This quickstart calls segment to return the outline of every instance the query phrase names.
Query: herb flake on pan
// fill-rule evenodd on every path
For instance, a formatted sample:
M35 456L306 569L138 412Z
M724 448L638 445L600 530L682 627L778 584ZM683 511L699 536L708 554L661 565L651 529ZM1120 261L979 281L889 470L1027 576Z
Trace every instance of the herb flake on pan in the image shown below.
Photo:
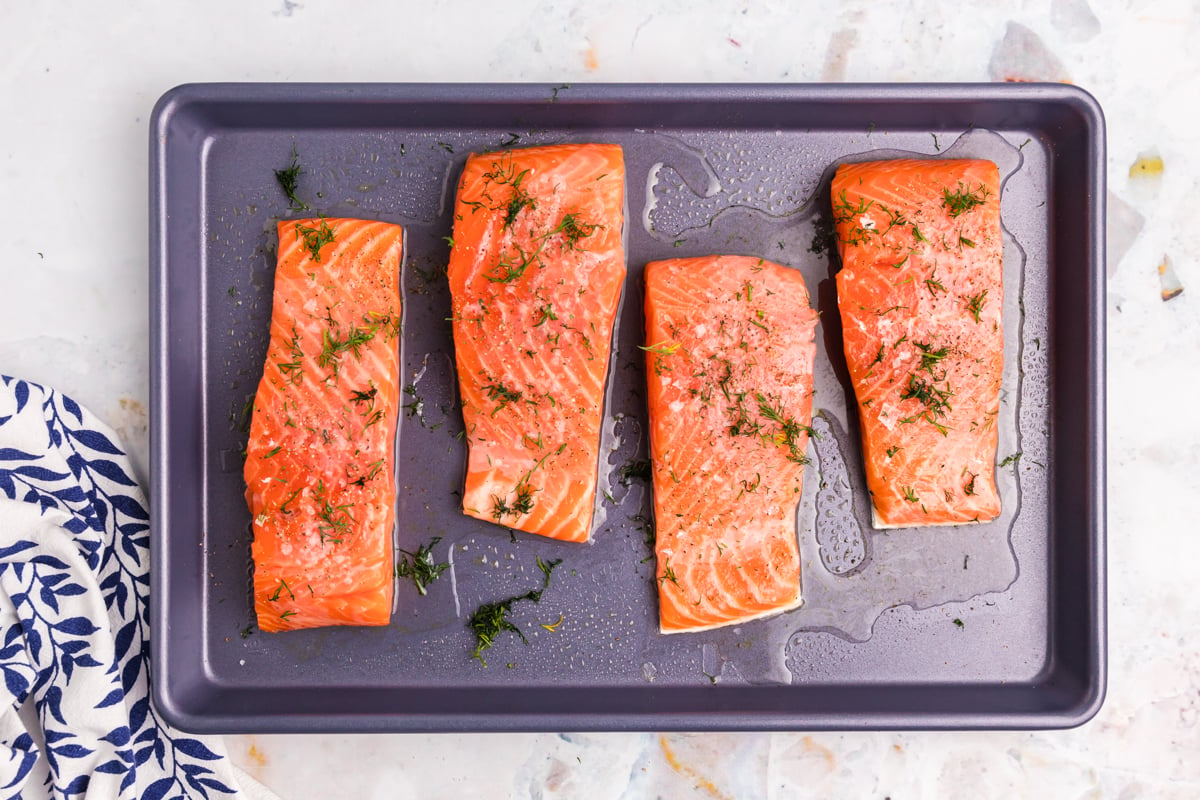
M309 209L307 204L297 198L296 193L299 175L303 172L299 164L298 151L293 143L290 165L283 169L274 170L274 174L279 185L285 194L289 202L289 210L300 211Z
M491 648L499 634L505 631L515 632L526 645L528 640L517 626L509 620L508 615L515 604L527 600L538 604L544 591L549 587L553 570L561 563L561 558L547 562L538 557L537 564L544 576L542 587L501 601L480 606L469 618L468 625L475 637L477 643L471 655L486 667L483 651Z
M449 563L435 561L433 554L433 548L441 541L441 537L434 537L429 543L418 546L416 551L412 552L401 549L402 559L396 564L396 576L402 578L411 578L421 596L427 595L427 586L435 580L449 567Z
M1024 452L1018 451L1004 458L998 465L1001 468L1016 464L1022 456Z
M640 480L649 481L652 475L651 468L651 462L647 459L631 459L618 469L618 476L621 484L627 486L634 480Z

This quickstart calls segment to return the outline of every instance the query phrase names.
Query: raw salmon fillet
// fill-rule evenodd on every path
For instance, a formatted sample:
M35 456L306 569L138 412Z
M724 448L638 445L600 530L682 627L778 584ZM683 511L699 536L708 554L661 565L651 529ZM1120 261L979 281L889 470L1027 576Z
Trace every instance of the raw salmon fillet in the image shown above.
M279 247L269 348L255 400L245 466L246 496L253 518L254 597L259 627L266 632L330 625L387 625L393 602L394 465L398 407L400 306L399 277L403 230L395 224L351 219L304 219L278 223Z
M614 324L626 271L623 244L624 165L621 148L613 144L554 145L469 156L458 189L448 277L452 296L454 343L469 452L463 500L465 514L531 533L574 542L589 540L595 497L604 393Z
M795 513L800 496L811 418L816 316L800 272L753 257L713 256L653 262L645 270L646 352L660 619L662 633L700 631L754 619L800 606L801 593Z
M995 164L982 160L895 160L840 165L832 182L832 203L842 268L836 279L846 358L858 405L867 480L876 528L958 524L995 519L1001 507L994 480L1000 390L1003 366L1003 302L999 172Z

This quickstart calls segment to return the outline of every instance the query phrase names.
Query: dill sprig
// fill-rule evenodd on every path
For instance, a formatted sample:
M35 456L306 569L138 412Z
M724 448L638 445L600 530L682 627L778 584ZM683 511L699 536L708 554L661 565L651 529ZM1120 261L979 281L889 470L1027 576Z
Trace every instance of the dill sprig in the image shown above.
M335 242L335 233L326 220L322 219L319 227L315 228L298 223L295 227L297 239L302 239L304 249L309 252L311 259L315 262L320 262L320 251L325 245Z
M385 460L382 458L367 465L367 471L354 480L350 482L351 485L365 487L366 483L376 477L382 470Z
M303 378L303 372L302 365L303 353L299 343L299 335L293 322L291 339L288 346L291 362L278 362L278 368L285 376L288 382L294 385L300 382Z
M929 372L934 375L934 366L949 354L949 347L944 347L935 349L932 345L926 343L914 342L914 344L921 353L921 362L918 368Z
M327 327L322 333L322 349L317 358L317 364L323 369L328 369L332 378L337 378L340 368L340 361L343 354L350 351L356 359L361 358L361 347L373 338L375 331L371 327L360 328L352 323L344 336L340 330L340 325L335 324L336 332Z
M542 587L501 601L480 606L469 618L468 625L475 637L477 643L471 655L486 667L482 652L492 647L497 636L504 631L510 631L516 633L524 643L528 644L528 640L519 628L507 618L514 604L524 601L539 602L545 590L549 588L553 571L561 562L561 558L546 562L539 557L535 560L544 577Z
M352 391L351 396L351 402L357 405L362 403L366 403L368 409L373 408L375 399L377 395L377 388L371 383L369 389L364 391Z
M647 459L631 459L618 469L618 477L622 485L628 486L634 480L641 480L646 481L650 480L652 475L651 462Z
M556 227L544 235L544 239L560 233L567 239L567 246L571 249L577 249L580 240L592 235L600 226L596 224L581 222L578 212L572 212L565 215Z
M976 189L972 190L960 181L954 192L947 188L943 188L943 207L947 209L951 217L955 218L985 203L990 191L981 183Z
M900 395L900 399L915 399L922 403L936 417L944 416L947 411L951 410L948 399L954 395L950 390L937 387L932 381L926 381L915 374L910 374L908 383Z
M787 459L801 465L809 464L810 460L800 447L800 436L802 432L813 435L812 429L799 423L792 417L786 415L781 406L773 406L769 398L758 392L756 398L760 414L765 418L779 426L779 430L772 436L772 440L785 445L788 450Z
M532 210L536 208L536 202L521 185L529 173L529 169L524 169L509 181L512 187L512 193L504 209L505 215L501 229L511 229L519 214L526 209Z
M930 277L923 281L933 297L937 298L937 292L940 291L944 292L948 291L945 285L938 280L936 274L936 268L930 273Z
M317 487L312 491L314 500L317 504L317 517L320 521L318 528L322 544L340 544L351 531L350 526L355 522L349 511L353 504L334 505L330 500L323 482L319 481Z
M497 403L497 407L493 412L493 414L507 406L509 403L521 401L523 393L519 390L509 388L501 382L493 382L484 386L483 390L489 399Z
M276 602L280 599L282 591L287 591L288 594L293 601L295 600L295 595L287 584L285 579L280 578L280 584L267 599L271 602Z
M443 562L436 562L433 556L433 548L441 541L441 537L435 537L427 544L419 545L416 551L412 552L401 549L402 559L396 564L396 576L402 578L411 578L421 596L427 595L427 586L435 580L449 567L449 563Z
M976 323L980 322L980 316L984 307L988 290L984 289L978 294L968 297L967 302L967 309Z
M487 280L494 283L510 283L520 278L531 264L536 260L543 246L540 246L528 256L523 249L518 246L513 247L517 253L517 258L506 252L501 253L497 259L497 263L490 272L484 274Z
M296 197L299 176L302 172L299 162L298 153L295 144L293 144L290 165L283 169L273 170L278 183L288 199L290 210L299 211L309 209L308 205Z
M834 223L850 224L850 229L845 241L846 246L853 246L861 244L867 240L871 234L877 234L880 232L872 228L867 228L862 225L861 218L872 207L873 202L860 197L857 204L851 204L846 195L844 188L833 202Z
M669 367L663 362L666 356L674 355L680 349L680 343L664 341L648 346L643 346L639 345L639 350L655 355L654 367L656 375L660 375L665 371L669 371Z

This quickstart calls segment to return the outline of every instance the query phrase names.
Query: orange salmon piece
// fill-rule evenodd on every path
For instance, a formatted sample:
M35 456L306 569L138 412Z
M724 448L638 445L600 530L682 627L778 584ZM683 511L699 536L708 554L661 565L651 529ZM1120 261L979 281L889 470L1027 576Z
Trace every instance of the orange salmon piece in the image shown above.
M623 242L624 164L620 146L575 143L470 155L458 187L448 278L452 296L454 345L469 452L463 500L465 514L531 533L575 543L589 540L595 498L604 394L614 325L626 272Z
M867 484L872 497L874 525L878 528L961 524L995 519L1002 510L994 479L1003 360L1003 277L998 166L986 160L895 160L840 165L832 182L833 211L842 266L836 280L846 359L858 404Z
M662 633L701 631L767 616L801 605L800 566L795 517L802 484L811 421L816 314L810 307L807 289L800 272L753 257L712 256L649 263L645 272L646 352L660 619Z
M253 519L254 598L259 627L268 632L331 625L383 625L389 622L393 600L393 537L395 497L395 446L399 400L400 263L403 241L402 227L388 223L350 219L307 219L281 221L270 338L263 374L255 398L245 466L246 496Z

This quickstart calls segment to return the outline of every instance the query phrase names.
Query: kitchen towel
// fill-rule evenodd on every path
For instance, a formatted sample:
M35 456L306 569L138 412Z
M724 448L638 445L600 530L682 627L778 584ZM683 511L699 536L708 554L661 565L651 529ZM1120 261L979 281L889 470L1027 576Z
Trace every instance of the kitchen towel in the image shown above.
M77 797L159 800L163 798L242 798L233 766L223 753L219 740L179 733L160 720L149 700L149 517L144 495L131 475L130 464L111 430L70 398L31 382L0 375L0 669L10 700L0 716L0 798ZM35 705L39 730L28 731L17 710L30 699Z

